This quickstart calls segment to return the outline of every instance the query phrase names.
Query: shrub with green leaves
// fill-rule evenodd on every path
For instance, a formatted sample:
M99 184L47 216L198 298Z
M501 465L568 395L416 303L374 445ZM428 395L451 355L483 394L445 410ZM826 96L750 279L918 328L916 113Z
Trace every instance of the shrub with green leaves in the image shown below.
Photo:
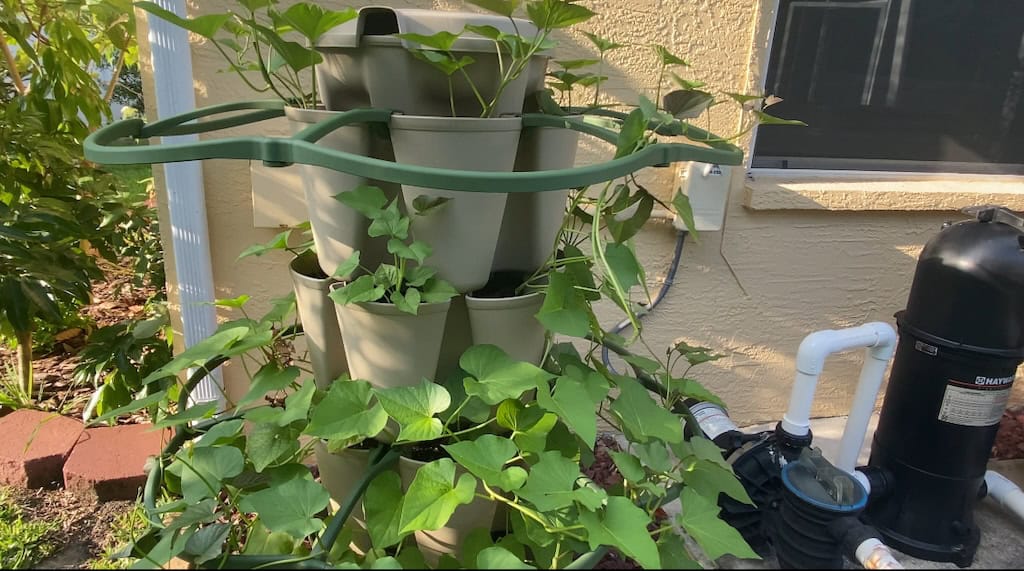
M110 100L122 68L136 63L135 23L129 0L60 3L0 1L0 52L5 63L0 91L0 206L0 337L18 347L18 367L24 394L33 394L32 355L33 337L41 322L57 327L65 325L91 297L91 281L101 278L95 253L114 261L127 254L157 261L142 270L160 277L159 254L142 255L156 250L155 234L144 234L153 229L154 210L115 177L82 159L81 140L110 117ZM98 84L98 68L112 65L112 79L106 87Z

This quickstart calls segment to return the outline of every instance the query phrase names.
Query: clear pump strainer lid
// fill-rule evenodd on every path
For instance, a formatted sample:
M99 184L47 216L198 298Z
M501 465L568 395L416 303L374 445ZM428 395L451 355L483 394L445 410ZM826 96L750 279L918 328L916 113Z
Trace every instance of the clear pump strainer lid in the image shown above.
M820 449L807 448L801 454L797 461L787 464L782 470L782 480L786 488L802 500L820 508L832 511L858 511L866 505L867 493L863 486L851 475L837 468L821 455Z

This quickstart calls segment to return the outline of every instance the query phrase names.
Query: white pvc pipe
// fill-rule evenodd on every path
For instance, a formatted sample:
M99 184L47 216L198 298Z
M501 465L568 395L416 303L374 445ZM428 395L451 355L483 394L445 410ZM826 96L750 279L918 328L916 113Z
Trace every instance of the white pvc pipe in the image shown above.
M1019 519L1024 520L1024 491L1014 483L997 472L991 471L987 471L985 475L985 481L988 491L988 496L1000 504L1000 506L1011 513L1015 514Z
M788 409L781 422L783 430L795 436L806 436L810 430L810 414L817 382L824 366L825 359L831 354L863 347L869 347L855 395L855 401L841 441L837 467L852 473L860 450L888 362L895 350L896 334L891 326L882 322L873 322L856 327L837 330L822 330L809 335L801 342L796 359L796 377Z
M166 190L172 235L173 253L178 287L185 346L190 346L210 336L217 327L215 309L210 302L215 299L201 164L197 161L164 164ZM162 119L190 111L195 108L191 55L188 32L156 16L148 19L158 118ZM222 409L225 401L221 372L217 370L206 377L192 393L190 403L218 401ZM160 7L185 17L185 0L155 0ZM163 137L163 144L169 144L198 141L198 136Z
M865 541L858 546L855 552L855 556L859 563L866 569L903 569L904 567L897 561L889 548L877 538L872 538Z

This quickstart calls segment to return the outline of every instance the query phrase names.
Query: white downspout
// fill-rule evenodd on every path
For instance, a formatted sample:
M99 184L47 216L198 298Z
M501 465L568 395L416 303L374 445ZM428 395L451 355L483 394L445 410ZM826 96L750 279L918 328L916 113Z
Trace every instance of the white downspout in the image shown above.
M783 430L795 436L804 436L810 431L810 413L817 382L827 357L832 354L862 347L868 348L848 420L844 431L835 465L844 471L855 474L856 461L872 414L877 395L881 387L888 362L894 354L897 337L892 327L884 322L873 322L856 327L839 330L818 331L807 336L800 345L796 360L796 378L789 407L781 422Z
M185 346L190 346L210 336L217 327L215 309L211 302L215 299L202 171L200 161L164 164L167 198L172 234L173 254L177 277ZM148 18L158 118L163 119L195 109L192 65L188 32L160 18ZM225 404L222 375L219 369L205 378L193 392L190 400L191 404L218 401L220 410ZM186 17L185 0L155 0L158 5L182 17ZM163 137L163 143L168 144L198 141L197 135Z

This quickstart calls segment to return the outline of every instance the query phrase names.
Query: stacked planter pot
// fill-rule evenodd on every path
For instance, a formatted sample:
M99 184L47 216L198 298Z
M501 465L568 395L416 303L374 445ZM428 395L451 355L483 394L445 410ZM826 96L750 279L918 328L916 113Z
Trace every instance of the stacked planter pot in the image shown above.
M493 278L515 275L520 282L545 267L562 223L568 191L505 194L452 191L408 185L388 185L317 167L304 167L304 185L321 272L312 277L320 304L301 311L307 335L322 336L321 329L336 337L315 341L324 362L344 356L344 366L352 378L365 379L380 388L417 385L424 379L442 379L456 371L461 354L473 344L496 344L515 359L540 364L545 348L545 330L534 317L543 303L542 293L493 290ZM536 55L518 79L506 85L490 117L483 119L474 86L487 101L496 94L502 76L493 40L464 33L451 48L455 56L469 55L475 62L465 69L473 85L458 73L450 79L409 51L417 46L395 36L399 33L461 32L467 24L492 26L506 32L535 33L536 29L529 21L478 14L369 7L361 9L358 17L324 34L315 46L324 58L316 69L326 110L288 112L294 133L337 112L363 107L393 110L386 136L374 136L374 130L361 126L342 127L318 142L350 153L422 167L497 172L561 169L573 166L577 143L575 132L563 129L523 129L520 117L533 92L543 88L548 56ZM357 249L362 267L372 272L387 256L386 244L367 238L367 220L335 199L336 195L364 184L378 185L412 217L410 237L429 243L433 252L424 262L461 293L449 302L419 305L417 316L401 312L393 304L374 302L335 305L326 295L342 282L326 278ZM465 532L493 525L496 504L484 500L460 507L444 529L417 533L416 538L428 562L458 550ZM321 445L316 449L324 482L335 502L343 499L366 460L356 450L332 455ZM398 469L407 487L421 463L402 457ZM326 378L341 366L323 365L316 378ZM390 426L377 438L386 441L396 427ZM355 522L361 526L361 510L355 510ZM421 214L417 210L424 204L435 205ZM363 549L358 532L354 547Z

